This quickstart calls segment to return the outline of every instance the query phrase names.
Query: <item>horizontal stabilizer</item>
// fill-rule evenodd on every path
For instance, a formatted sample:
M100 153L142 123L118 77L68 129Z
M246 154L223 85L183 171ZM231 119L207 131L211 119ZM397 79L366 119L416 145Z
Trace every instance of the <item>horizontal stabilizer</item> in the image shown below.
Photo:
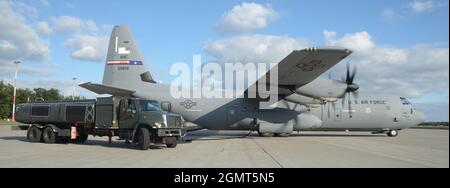
M86 83L80 84L79 86L89 90L98 94L109 94L115 96L131 96L135 91L128 90L114 87L109 86L100 84L90 83L92 82L88 82Z

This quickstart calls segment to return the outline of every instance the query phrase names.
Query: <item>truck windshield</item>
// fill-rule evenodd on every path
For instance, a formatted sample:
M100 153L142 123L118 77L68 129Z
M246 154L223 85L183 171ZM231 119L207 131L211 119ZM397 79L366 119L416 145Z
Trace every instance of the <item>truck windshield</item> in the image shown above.
M161 109L160 110L160 105L158 101L148 100L140 100L139 103L141 110L142 111L160 111Z

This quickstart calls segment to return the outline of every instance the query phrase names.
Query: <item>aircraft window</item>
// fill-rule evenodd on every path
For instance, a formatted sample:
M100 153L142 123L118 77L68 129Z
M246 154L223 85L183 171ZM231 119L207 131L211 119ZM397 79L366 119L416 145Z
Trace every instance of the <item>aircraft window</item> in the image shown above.
M404 97L400 97L400 99L403 105L410 105L411 103Z
M142 111L160 111L161 109L160 110L160 105L158 101L148 100L140 100L139 103L141 110Z

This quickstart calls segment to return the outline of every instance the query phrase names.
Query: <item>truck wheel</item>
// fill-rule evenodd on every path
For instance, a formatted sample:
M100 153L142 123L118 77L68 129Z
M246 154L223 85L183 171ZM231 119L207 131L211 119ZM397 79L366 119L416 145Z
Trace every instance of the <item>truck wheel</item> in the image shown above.
M48 144L52 144L56 142L56 135L54 131L53 132L53 128L49 127L46 127L43 132L43 138L44 142Z
M79 134L75 141L77 143L83 143L87 141L88 139L88 134L83 132L79 132Z
M42 137L42 132L39 128L35 126L32 126L28 129L27 134L27 139L31 142L40 142Z
M148 129L146 128L141 127L139 130L138 134L138 145L139 149L144 150L148 150L150 146L150 135Z
M165 145L169 148L175 148L177 146L177 142L173 142L175 143L168 143Z

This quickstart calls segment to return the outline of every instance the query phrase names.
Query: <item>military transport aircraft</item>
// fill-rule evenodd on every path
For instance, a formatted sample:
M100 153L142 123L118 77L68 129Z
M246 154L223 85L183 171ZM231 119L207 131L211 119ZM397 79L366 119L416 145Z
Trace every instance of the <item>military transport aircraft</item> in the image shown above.
M262 136L288 136L295 131L369 131L373 133L385 133L389 136L393 137L398 135L398 131L423 122L425 118L424 114L416 110L406 98L397 96L358 93L359 86L354 81L356 73L356 68L351 71L348 65L346 76L343 80L324 79L318 77L352 53L349 49L329 47L295 50L273 67L254 84L261 82L270 87L277 87L278 91L276 101L271 109L260 108L261 97L253 98L247 97L249 93L248 89L242 93L242 97L228 98L175 98L170 95L170 85L155 82L147 68L127 26L120 25L114 27L111 35L102 84L98 84L89 82L79 85L98 94L107 94L118 96L130 96L160 101L163 109L181 114L185 120L210 130L243 130L256 131ZM277 69L278 83L267 82L271 72Z

